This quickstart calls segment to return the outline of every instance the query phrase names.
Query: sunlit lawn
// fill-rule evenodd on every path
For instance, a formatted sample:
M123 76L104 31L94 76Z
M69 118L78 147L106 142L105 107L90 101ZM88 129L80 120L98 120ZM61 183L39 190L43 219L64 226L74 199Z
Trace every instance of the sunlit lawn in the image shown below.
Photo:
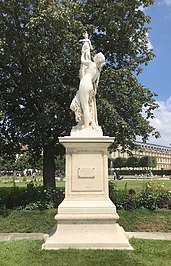
M171 180L145 180L147 179L141 180L126 180L122 179L122 180L113 181L116 185L118 189L124 189L126 185L127 189L133 189L137 192L140 192L145 185L145 184L150 182L156 186L160 187L162 186L166 189L170 191L171 191Z
M128 190L129 189L133 189L137 192L141 191L144 185L148 182L150 182L156 185L157 186L165 186L163 187L171 191L171 181L170 179L166 180L165 179L161 180L147 179L129 180L125 180L124 179L120 180L114 181L118 189L124 189L126 184ZM14 185L13 181L12 180L12 176L11 178L7 177L3 177L3 181L2 183L2 176L0 179L0 187L13 187ZM20 178L17 177L15 180L16 181L15 186L20 187L26 187L29 182L31 181L31 177L27 178L26 182L25 180L24 182L22 177ZM56 187L61 188L65 186L65 182L63 181L56 180ZM42 179L42 177L39 177L37 182L34 183L37 185L41 185L43 184ZM5 181L6 179L6 182L4 182Z
M45 233L49 231L56 223L54 217L57 212L57 209L50 209L42 211L36 210L31 211L27 210L6 210L0 213L0 232L13 233L13 232L17 233L21 233L38 232ZM137 231L144 232L142 231L151 232L155 231L158 232L171 232L171 210L161 209L156 210L152 211L145 209L138 209L130 211L120 210L117 211L120 217L118 223L127 231Z
M26 177L14 177L6 176L2 177L1 175L0 180L0 187L15 187L13 186L20 187L26 187L31 181L32 183L32 178L30 176L25 178ZM38 176L36 182L33 183L38 186L40 185L43 185L43 178L42 176ZM63 187L65 186L65 182L61 180L57 180L56 178L56 187Z
M171 266L171 241L163 241L132 239L131 238L130 242L134 249L133 251L127 250L84 250L72 249L51 251L41 250L42 241L16 241L0 242L0 265L5 266L72 266L91 266L95 265L100 266L120 266L124 265L129 266L160 266L158 265L167 266Z
M41 250L42 241L14 241L0 242L0 265L5 266L26 266L91 266L95 265L100 266L120 266L124 265L131 266L159 266L157 265L167 266L171 266L171 241L159 241L149 240L131 239L130 242L134 249L133 251L119 250L78 250L74 249L50 251ZM54 217L57 211L54 208L49 210L41 211L11 210L6 210L0 214L0 232L40 232L45 233L56 224ZM154 231L167 232L171 232L171 219L170 210L160 209L153 211L145 209L139 209L131 211L117 210L120 217L118 223L127 231L143 231L150 232ZM165 185L163 186L171 191L171 180L157 180L153 181L149 180L121 180L119 181L114 181L118 189L124 189L126 185L128 190L131 188L140 191L147 181L154 183L158 186ZM13 182L9 183L1 183L3 190L13 186ZM57 181L57 187L64 187L65 182ZM26 182L16 183L17 186L22 187L26 187ZM39 182L38 185L43 183Z

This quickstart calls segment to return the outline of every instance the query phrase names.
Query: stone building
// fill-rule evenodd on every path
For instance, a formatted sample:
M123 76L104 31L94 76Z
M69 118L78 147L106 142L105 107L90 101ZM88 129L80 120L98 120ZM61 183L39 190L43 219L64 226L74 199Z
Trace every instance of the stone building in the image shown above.
M157 165L156 168L152 168L155 170L171 170L171 147L164 146L148 143L136 142L139 148L136 148L138 149L132 151L132 155L139 158L145 156L149 156L156 157L157 161ZM122 153L120 148L118 150L112 153L110 157L114 159L118 157L122 157L127 158L130 156L127 152Z

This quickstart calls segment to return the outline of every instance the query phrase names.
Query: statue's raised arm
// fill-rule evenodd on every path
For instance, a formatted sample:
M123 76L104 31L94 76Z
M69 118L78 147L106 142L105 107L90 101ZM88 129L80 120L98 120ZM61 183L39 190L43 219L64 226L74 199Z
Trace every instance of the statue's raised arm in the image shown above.
M84 76L86 68L86 67L82 62L82 60L91 60L91 54L90 52L93 48L91 44L91 42L88 36L88 34L86 30L83 34L84 39L78 40L83 43L81 53L81 62L80 69L79 73L80 79Z

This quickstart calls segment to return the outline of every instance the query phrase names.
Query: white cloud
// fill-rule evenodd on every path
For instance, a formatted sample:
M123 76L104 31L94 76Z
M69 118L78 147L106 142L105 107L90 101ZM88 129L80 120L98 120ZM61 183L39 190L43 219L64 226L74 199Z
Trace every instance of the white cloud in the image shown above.
M148 36L149 34L150 33L146 33L147 45L148 49L150 50L154 48ZM140 39L138 39L139 43L140 43L143 41ZM132 38L129 39L132 41Z
M148 49L150 49L150 50L154 48L150 40L148 35L150 34L148 33L146 33L146 35L148 43L147 46L148 44ZM143 5L142 5L138 7L138 10L142 10L140 11L145 12L145 9ZM171 0L170 0L170 1L171 1Z
M148 36L148 32L147 35L148 45L148 49L153 49L154 48Z
M138 10L144 11L145 7L144 9L143 5L142 5L138 7Z
M162 138L156 139L154 137L150 137L149 141L148 142L160 145L169 146L170 146L171 142L171 95L168 100L165 102L158 102L159 106L159 107L154 113L155 117L156 118L151 120L151 125L155 127L160 133Z
M164 3L167 5L171 5L171 0L164 0Z

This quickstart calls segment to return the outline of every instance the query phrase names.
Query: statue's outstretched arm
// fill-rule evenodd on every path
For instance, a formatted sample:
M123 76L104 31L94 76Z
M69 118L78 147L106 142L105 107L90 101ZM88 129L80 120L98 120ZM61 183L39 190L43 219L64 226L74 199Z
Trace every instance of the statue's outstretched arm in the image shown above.
M81 63L87 66L93 61L90 60L85 60L84 56L84 52L81 56Z

